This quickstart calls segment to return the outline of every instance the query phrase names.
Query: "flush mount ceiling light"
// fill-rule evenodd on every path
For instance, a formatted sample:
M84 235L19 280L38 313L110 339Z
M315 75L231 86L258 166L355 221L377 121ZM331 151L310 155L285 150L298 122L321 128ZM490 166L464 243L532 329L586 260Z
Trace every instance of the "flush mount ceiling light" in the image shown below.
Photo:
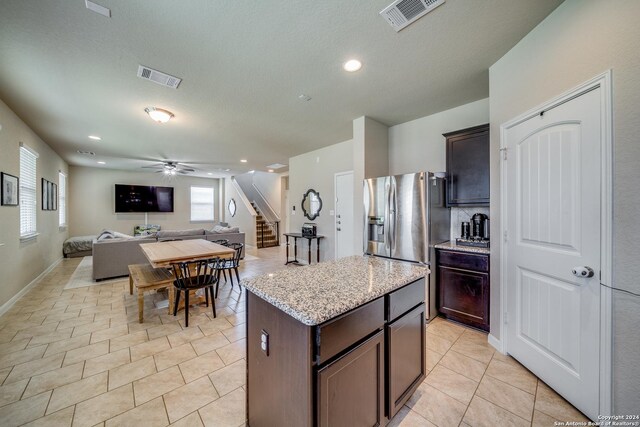
M148 107L144 110L151 118L151 119L159 123L167 123L170 119L174 117L174 114L167 110L162 109L154 107Z
M245 159L241 159L240 162L245 163L247 163L247 160Z
M272 169L268 169L269 174L270 173L273 173L275 171Z
M344 63L343 68L348 72L354 72L360 70L362 66L362 64L359 60L353 59L350 60Z
M89 135L88 138L93 140L100 141L102 140L102 138L98 136L93 135Z
M98 161L97 163L101 165L105 165L107 163L103 161Z

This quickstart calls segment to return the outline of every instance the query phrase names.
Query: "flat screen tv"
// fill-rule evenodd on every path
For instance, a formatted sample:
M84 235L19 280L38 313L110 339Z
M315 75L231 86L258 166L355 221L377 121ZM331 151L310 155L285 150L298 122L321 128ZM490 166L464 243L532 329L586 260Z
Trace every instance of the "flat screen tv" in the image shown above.
M115 213L138 212L174 212L173 187L145 186L115 184Z

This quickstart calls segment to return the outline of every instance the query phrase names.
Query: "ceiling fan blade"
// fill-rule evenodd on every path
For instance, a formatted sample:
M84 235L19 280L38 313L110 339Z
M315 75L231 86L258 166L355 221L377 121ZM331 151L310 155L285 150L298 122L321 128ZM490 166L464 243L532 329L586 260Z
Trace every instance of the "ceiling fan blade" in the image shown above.
M191 168L183 167L182 166L181 171L190 172L195 172L195 169Z
M187 175L190 173L184 170L178 170L177 173L185 175Z

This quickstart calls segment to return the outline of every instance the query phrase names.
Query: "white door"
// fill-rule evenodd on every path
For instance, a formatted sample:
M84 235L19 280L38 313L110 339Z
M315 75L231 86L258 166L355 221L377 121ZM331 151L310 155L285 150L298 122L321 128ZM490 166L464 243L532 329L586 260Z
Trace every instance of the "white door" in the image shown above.
M585 414L595 420L599 411L600 276L601 242L601 107L601 88L596 88L504 131L507 151L506 168L506 230L505 255L507 274L506 288L507 294L507 351ZM594 277L576 277L571 270L582 265L594 270Z
M336 195L335 214L336 246L336 259L341 258L355 254L354 249L354 222L353 218L354 206L354 179L353 172L341 173L335 175L335 197Z

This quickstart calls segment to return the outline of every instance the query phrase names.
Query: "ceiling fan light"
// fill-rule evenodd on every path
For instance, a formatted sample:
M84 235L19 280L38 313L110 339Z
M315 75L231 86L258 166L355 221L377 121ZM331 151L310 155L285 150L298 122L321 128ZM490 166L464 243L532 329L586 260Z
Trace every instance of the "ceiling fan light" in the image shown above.
M145 111L151 118L153 120L159 123L167 123L170 119L174 117L174 114L167 110L162 109L154 107L146 107Z

